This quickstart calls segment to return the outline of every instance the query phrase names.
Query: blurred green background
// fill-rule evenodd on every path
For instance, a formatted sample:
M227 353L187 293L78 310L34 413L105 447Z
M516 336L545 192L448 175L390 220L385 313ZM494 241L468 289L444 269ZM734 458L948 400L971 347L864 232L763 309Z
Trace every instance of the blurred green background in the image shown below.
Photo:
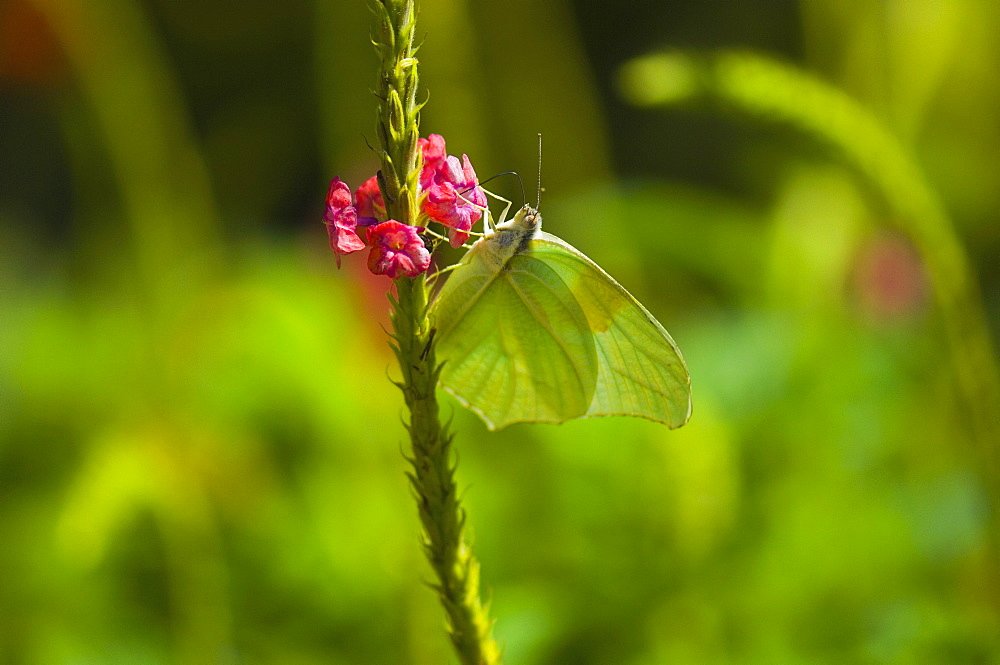
M517 425L494 435L450 400L472 536L509 664L814 663L1000 663L1000 585L997 450L1000 434L995 344L1000 323L1000 39L1000 5L990 0L636 1L623 3L424 0L420 14L423 133L443 133L453 154L469 153L481 177L512 169L534 182L537 131L545 136L545 226L593 257L655 312L684 350L691 371L696 409L689 426L674 432L643 420L605 419L554 426ZM0 0L0 663L378 664L451 662L404 472L402 408L384 332L388 280L367 274L358 255L337 273L321 222L326 182L337 174L355 186L374 171L374 60L365 3L338 0ZM517 184L503 180L490 185L519 204Z

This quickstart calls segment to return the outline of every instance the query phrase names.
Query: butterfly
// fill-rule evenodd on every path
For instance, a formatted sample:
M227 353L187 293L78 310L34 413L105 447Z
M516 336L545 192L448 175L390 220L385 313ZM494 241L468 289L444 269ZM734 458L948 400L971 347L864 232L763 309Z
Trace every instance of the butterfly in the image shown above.
M691 411L690 377L679 348L661 324L631 294L587 256L558 237L541 231L541 214L527 204L509 221L499 223L470 248L434 299L431 312L439 359L443 360L439 383L466 407L477 413L492 431L517 422L559 423L575 418L619 415L643 417L677 429L688 421Z

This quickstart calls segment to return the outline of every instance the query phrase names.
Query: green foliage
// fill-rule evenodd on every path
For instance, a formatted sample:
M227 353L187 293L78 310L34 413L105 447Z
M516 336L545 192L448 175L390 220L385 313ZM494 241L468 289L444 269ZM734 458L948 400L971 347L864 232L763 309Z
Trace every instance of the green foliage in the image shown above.
M506 663L988 663L1000 659L994 475L981 425L998 412L988 392L998 308L997 66L1000 13L990 2L801 2L786 22L778 5L754 5L754 19L685 2L644 2L631 11L595 16L595 4L424 2L419 71L433 101L422 111L421 132L440 131L485 174L512 169L535 173L534 133L546 134L546 228L593 256L657 315L685 351L697 404L693 421L677 431L636 419L598 419L488 432L475 416L440 397L461 461L458 482ZM4 5L4 22L37 10L37 54L48 48L55 71L20 69L3 44L4 95L0 230L0 663L445 663L451 656L437 601L424 584L436 574L422 556L402 446L404 403L379 321L386 326L385 280L333 267L320 222L324 179L370 172L378 161L360 139L373 119L370 17L363 3L244 3L236 13L209 3L35 0ZM796 62L727 53L675 61L672 98L641 112L603 94L621 63L664 44L758 44Z

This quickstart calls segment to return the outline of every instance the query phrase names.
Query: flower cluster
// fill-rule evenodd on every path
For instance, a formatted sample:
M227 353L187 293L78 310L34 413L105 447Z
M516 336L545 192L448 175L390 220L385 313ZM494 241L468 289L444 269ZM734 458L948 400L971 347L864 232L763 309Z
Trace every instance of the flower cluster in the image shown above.
M487 201L468 156L463 154L461 161L456 157L447 155L445 141L441 135L433 134L419 142L422 164L419 180L420 222L426 222L425 226L412 226L387 218L386 208L376 175L363 183L352 196L350 188L338 178L330 182L324 218L333 252L340 268L342 256L370 247L367 266L373 273L386 275L393 279L416 276L428 270L431 263L430 252L422 235L431 221L446 227L451 246L460 247L467 241L473 225L482 217ZM358 227L365 227L364 242L360 236Z

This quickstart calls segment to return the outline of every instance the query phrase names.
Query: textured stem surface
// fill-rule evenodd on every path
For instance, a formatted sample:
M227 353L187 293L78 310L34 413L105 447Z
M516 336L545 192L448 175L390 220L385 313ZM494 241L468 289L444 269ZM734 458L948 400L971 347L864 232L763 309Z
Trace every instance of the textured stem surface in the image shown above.
M479 567L463 538L465 514L459 503L451 458L452 436L440 421L436 392L439 369L436 360L433 335L428 318L428 287L424 276L396 280L397 296L392 301L393 345L403 378L400 383L410 415L408 428L412 446L412 472L408 474L417 499L425 552L438 580L434 586L446 611L448 631L462 665L493 665L499 663L499 650L491 635L491 622L479 596ZM414 0L378 0L373 6L375 23L374 42L381 64L376 95L379 99L378 132L381 150L380 183L389 218L411 225L416 224L420 161L417 148L419 112L416 96L418 81L413 41L416 13Z

